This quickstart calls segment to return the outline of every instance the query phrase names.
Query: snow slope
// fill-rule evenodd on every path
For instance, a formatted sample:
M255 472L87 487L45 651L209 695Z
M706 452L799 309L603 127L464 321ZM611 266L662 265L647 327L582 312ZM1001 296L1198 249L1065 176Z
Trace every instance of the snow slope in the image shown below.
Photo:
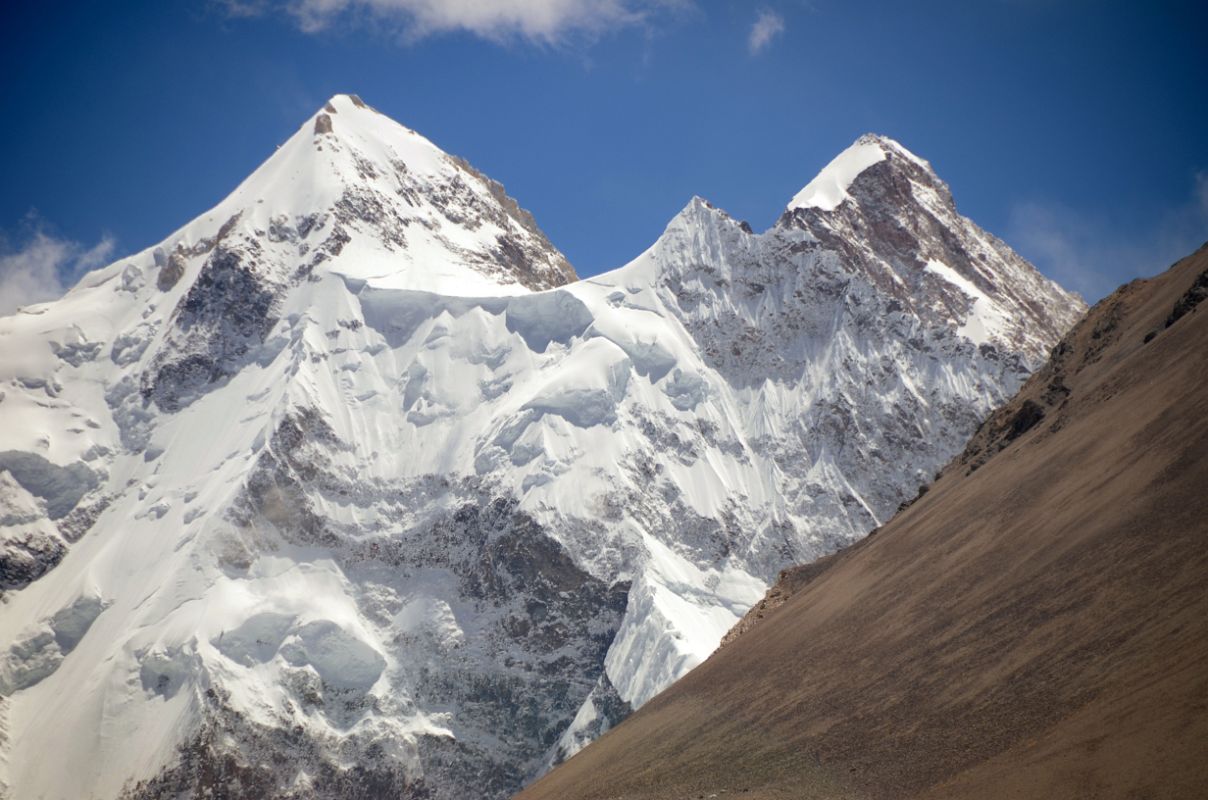
M831 212L849 197L847 191L856 178L868 168L887 159L885 148L876 140L861 140L844 151L831 162L790 201L789 208L817 208Z
M1078 305L1017 260L1023 286L970 289L955 278L975 268L947 251L889 291L880 266L828 245L792 212L763 235L695 198L648 251L618 270L583 282L501 187L350 96L336 96L219 206L150 249L91 274L63 298L0 320L0 761L0 778L11 797L159 798L223 787L259 797L502 797L580 747L704 659L783 567L828 553L882 523L957 451L985 414L1020 385L1032 347L1049 341L1047 329L1022 323L1008 298L1026 297L1056 330ZM1000 328L975 336L957 296L1002 313ZM875 162L845 185L861 203ZM881 243L852 234L860 254L877 253Z

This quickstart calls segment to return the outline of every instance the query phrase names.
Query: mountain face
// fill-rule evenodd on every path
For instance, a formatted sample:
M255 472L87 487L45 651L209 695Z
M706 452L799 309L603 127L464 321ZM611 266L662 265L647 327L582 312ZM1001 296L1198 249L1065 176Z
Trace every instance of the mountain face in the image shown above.
M928 205L914 187L943 187L927 165L887 139L868 139L885 157L864 171L829 168L819 177L846 194L829 208L797 202L764 234L695 198L649 250L619 270L582 281L502 187L351 97L337 95L220 205L150 249L91 274L62 299L0 320L0 381L0 643L0 777L12 797L164 798L213 789L260 797L502 797L582 747L704 659L785 566L833 552L884 521L960 449L984 416L1017 388L1081 305L953 211Z
M1099 303L1060 342L1017 395L992 414L926 493L875 533L838 553L788 571L715 655L582 752L521 793L516 800L650 800L673 797L818 798L1201 798L1208 779L1203 747L1208 738L1208 462L1203 455L1208 445L1208 249L1207 245L1154 279L1133 281Z
M839 156L793 199L778 225L807 230L824 246L839 253L847 265L858 266L880 291L891 294L928 323L959 323L958 333L978 344L989 343L1007 351L1019 353L1033 369L1043 363L1051 346L1080 316L1085 306L1069 302L1069 294L1040 274L1009 247L958 213L949 189L927 163L885 136L865 135Z

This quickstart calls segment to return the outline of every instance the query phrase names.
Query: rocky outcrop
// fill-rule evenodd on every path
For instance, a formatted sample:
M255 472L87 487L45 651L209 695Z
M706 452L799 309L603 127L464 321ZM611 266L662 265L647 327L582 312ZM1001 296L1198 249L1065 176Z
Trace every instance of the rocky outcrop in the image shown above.
M167 257L157 276L157 287L162 291L169 291L179 282L184 275L187 264L185 255L182 251L178 250Z

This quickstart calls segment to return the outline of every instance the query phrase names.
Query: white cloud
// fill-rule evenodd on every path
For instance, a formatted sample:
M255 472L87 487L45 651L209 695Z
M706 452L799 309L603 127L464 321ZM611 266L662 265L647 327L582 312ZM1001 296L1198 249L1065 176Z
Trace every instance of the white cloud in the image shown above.
M785 30L785 22L781 15L769 9L764 9L759 12L748 36L748 47L751 54L755 55L763 51L771 42L775 38Z
M6 247L0 250L0 316L11 314L22 306L54 299L60 296L85 273L109 262L116 244L111 237L105 236L93 246L87 248L78 243L58 238L39 229L19 249L11 250Z
M1208 173L1194 176L1193 196L1182 204L1166 211L1154 227L1141 231L1129 231L1104 219L1090 218L1064 206L1038 202L1019 203L1012 210L1004 239L1046 274L1066 288L1079 292L1090 302L1095 302L1131 278L1156 274L1208 241Z
M596 36L616 29L647 24L657 14L666 10L692 6L692 0L275 0L215 0L230 16L243 17L283 12L307 33L319 32L343 21L368 21L398 26L407 39L413 40L436 34L462 32L497 42L519 39L541 44L556 45L575 35Z

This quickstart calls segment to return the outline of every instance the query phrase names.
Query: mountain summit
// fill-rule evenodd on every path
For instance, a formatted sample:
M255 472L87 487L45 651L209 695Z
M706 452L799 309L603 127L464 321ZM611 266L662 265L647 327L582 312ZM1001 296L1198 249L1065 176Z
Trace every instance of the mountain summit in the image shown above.
M777 225L805 230L827 247L843 254L846 262L861 269L881 290L895 295L923 318L933 322L955 324L962 335L975 342L1021 353L1032 368L1043 362L1054 339L1071 326L1086 307L1083 302L1044 277L1000 240L959 214L948 187L926 162L889 137L867 133L833 160L790 203Z
M932 175L930 165L890 138L870 133L862 136L834 159L789 202L788 210L815 208L825 211L833 211L844 202L854 199L848 192L854 182L867 170L877 164L888 161L906 160Z
M217 207L151 248L92 273L63 298L0 320L0 643L0 693L4 693L0 778L14 797L144 799L227 791L268 798L501 798L576 751L706 658L784 566L817 558L861 537L914 495L1025 378L1033 347L1048 346L1081 306L1006 251L1020 272L981 259L968 222L952 214L903 211L945 244L905 247L895 228L869 225L872 165L843 189L853 200L828 211L800 207L762 234L697 198L646 252L621 269L582 281L500 186L349 96L337 96ZM956 293L921 260L877 261L898 252L934 258L975 284L1016 325L1005 296L1025 297L1046 320L1029 338L971 336L966 315L982 298Z
M466 161L446 154L422 136L373 110L355 95L336 95L298 129L273 155L220 204L161 246L167 256L183 256L162 280L169 282L209 254L211 245L222 242L228 250L256 241L257 268L263 279L278 282L303 279L316 268L394 288L417 288L449 294L483 294L552 288L576 280L572 267L501 185L473 169Z

